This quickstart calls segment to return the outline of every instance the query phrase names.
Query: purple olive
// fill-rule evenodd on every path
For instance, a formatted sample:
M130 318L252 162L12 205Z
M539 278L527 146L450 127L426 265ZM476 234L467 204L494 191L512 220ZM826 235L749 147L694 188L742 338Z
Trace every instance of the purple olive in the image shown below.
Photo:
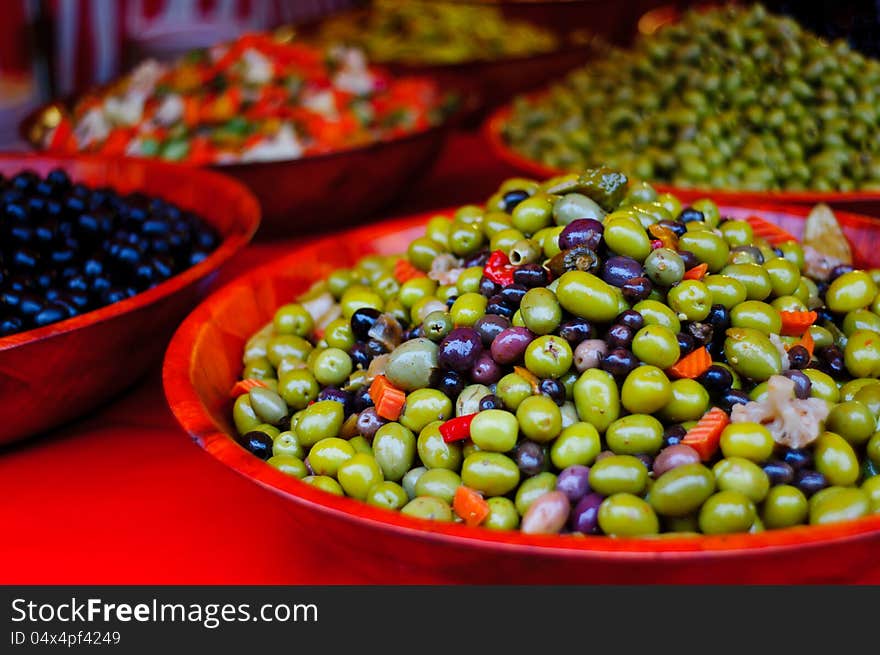
M490 352L484 350L477 358L470 372L471 378L474 382L486 385L494 384L503 376L503 370L494 360Z
M375 408L371 407L361 411L358 416L356 425L358 433L367 439L372 439L379 428L388 422L377 415Z
M648 298L653 289L653 285L647 277L639 276L627 280L621 287L622 292L626 300L635 303Z
M512 364L520 360L523 356L527 347L537 336L525 327L511 327L504 330L495 337L491 345L491 353L493 358L498 364L505 365Z
M573 248L577 246L585 246L592 250L596 250L601 242L604 229L602 223L595 219L590 218L574 219L563 229L558 238L558 244L561 250L565 250Z
M540 496L533 501L524 515L519 529L526 534L558 534L566 524L570 513L570 502L564 493L560 491L551 491Z
M482 343L485 347L489 347L496 336L504 330L510 327L510 322L507 318L497 315L486 315L477 320L474 327L480 335Z
M570 345L574 346L586 339L591 339L594 335L594 331L589 322L581 318L574 318L566 321L560 325L558 330L559 336L566 340Z
M655 478L658 478L668 471L683 465L696 463L700 463L700 456L695 449L687 445L679 443L679 444L669 446L660 451L653 463L653 470Z
M528 288L546 286L548 279L547 272L542 265L534 263L530 263L519 266L515 269L513 275L514 283L523 285Z
M519 469L525 476L530 477L538 474L543 471L545 457L543 447L539 444L535 442L526 440L521 442L517 447L515 451L515 460Z
M629 348L635 335L635 330L628 326L623 324L618 323L611 326L606 333L605 340L610 348Z
M609 284L618 287L623 287L625 283L634 278L641 277L643 273L642 266L634 259L624 256L615 256L607 259L602 269L602 279Z
M461 372L467 371L472 368L483 348L479 333L475 329L466 327L454 328L441 342L438 351L438 365L443 368L455 370Z
M598 511L600 506L604 499L601 495L594 493L589 493L578 501L574 507L570 515L570 526L572 530L584 534L596 534L599 532L598 521Z
M615 348L607 353L600 363L600 368L612 374L615 378L622 379L638 366L639 361L632 352L625 348Z
M572 465L562 470L557 478L556 489L565 493L568 498L571 502L575 502L579 500L590 491L589 482L589 467L581 465Z

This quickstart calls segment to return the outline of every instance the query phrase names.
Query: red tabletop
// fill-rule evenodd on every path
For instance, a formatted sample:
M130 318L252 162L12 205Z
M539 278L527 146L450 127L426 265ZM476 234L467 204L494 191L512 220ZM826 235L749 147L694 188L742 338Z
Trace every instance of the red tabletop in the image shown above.
M165 403L159 364L134 388L89 417L33 440L0 451L0 584L303 584L444 582L413 577L391 566L376 580L374 568L330 557L333 548L304 544L305 537L291 518L284 500L226 468L194 445L176 423ZM479 136L463 133L452 136L431 174L414 187L387 215L399 215L485 199L511 171L494 159ZM295 241L254 244L224 270L218 284L273 256L283 254Z

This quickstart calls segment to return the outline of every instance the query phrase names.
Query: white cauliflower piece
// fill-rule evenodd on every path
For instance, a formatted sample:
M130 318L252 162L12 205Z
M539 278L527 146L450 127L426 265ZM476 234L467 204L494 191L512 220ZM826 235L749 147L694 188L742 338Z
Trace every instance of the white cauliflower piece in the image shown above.
M79 146L89 146L102 141L108 136L111 126L103 110L98 106L87 111L77 123L74 129L74 135Z
M335 96L331 90L322 90L318 91L309 91L303 94L302 103L305 108L331 120L338 118L338 113Z
M436 256L432 263L431 269L428 273L428 277L436 281L442 285L451 285L456 283L461 273L464 269L460 267L457 258L450 254L447 253Z
M245 82L256 85L265 84L272 80L273 76L273 66L271 60L255 49L249 48L242 53L242 60L244 64L243 78Z
M341 90L356 95L365 95L373 90L375 83L373 75L370 73L364 53L356 48L345 48L339 54L341 65L332 80L333 85Z
M184 111L184 104L180 95L176 94L169 94L164 99L154 115L154 122L159 125L168 126L177 122L182 118Z
M275 161L289 159L295 159L301 157L303 152L303 147L293 129L289 124L284 124L273 138L267 138L244 152L241 157L241 161L246 162L269 161Z
M793 381L783 376L772 376L768 381L768 393L766 399L735 405L731 413L731 423L752 422L762 424L769 430L776 443L792 448L803 448L816 440L822 432L830 410L828 403L819 398L798 399L795 395L795 385Z

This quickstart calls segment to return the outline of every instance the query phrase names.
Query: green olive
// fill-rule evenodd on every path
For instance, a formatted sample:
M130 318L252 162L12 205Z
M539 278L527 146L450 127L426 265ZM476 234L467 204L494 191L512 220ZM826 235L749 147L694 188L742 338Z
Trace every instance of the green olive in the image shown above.
M645 414L632 414L618 419L608 426L605 435L605 439L609 449L617 455L655 454L660 451L663 444L663 425L653 416Z
M844 360L848 371L855 377L868 377L877 378L880 374L880 334L871 330L859 329L851 333L848 338L844 350Z
M604 240L609 249L618 254L630 257L640 262L644 261L651 252L651 241L643 226L636 220L626 217L615 217L615 214L611 214L605 218L604 227Z
M544 335L553 332L559 325L562 315L562 310L554 293L542 287L527 290L520 303L520 310L525 327L537 335Z
M419 496L411 500L401 508L400 512L405 515L423 519L439 521L453 521L453 516L452 511L448 503L438 498L432 497L425 497Z
M664 516L683 517L695 512L715 491L715 477L709 469L698 463L691 463L682 465L663 473L655 482L650 491L649 502L656 512Z
M515 498L515 506L518 513L523 516L534 501L541 496L556 489L557 476L549 472L542 472L523 481L518 487Z
M759 331L767 335L774 334L780 334L782 326L782 318L778 310L765 302L752 300L747 300L734 307L730 313L732 327L741 328L751 328Z
M305 458L305 450L298 440L293 431L283 431L273 439L273 456L286 456L295 457L301 460Z
M520 472L513 460L503 454L479 451L471 454L466 457L462 465L461 476L463 484L488 496L502 496L516 488L520 479Z
M841 327L844 334L848 337L852 335L856 330L869 330L880 334L880 316L867 309L862 308L849 312L844 316Z
M375 458L382 470L385 479L397 482L411 469L415 457L416 441L414 434L400 423L391 422L383 425L378 429L374 437L372 446Z
M826 431L816 440L814 447L815 468L818 472L822 473L832 486L849 486L856 482L860 474L860 470L858 458L851 445L840 435Z
M524 362L528 370L540 378L558 378L570 370L573 360L573 353L569 344L565 339L555 335L545 335L532 340L526 348L524 355Z
M598 524L603 533L611 536L622 537L632 537L654 535L658 533L660 528L658 519L651 506L644 500L635 495L627 493L617 493L602 501L598 513Z
M772 285L770 277L767 272L762 266L752 263L741 263L737 264L730 264L724 267L721 271L722 274L738 280L746 287L747 299L754 300L764 300L772 293Z
M310 465L315 474L336 477L340 465L355 456L355 451L346 440L335 437L328 437L320 440L312 446L309 452L308 459Z
M817 369L807 368L802 371L811 380L811 396L817 398L823 399L830 403L837 403L839 400L839 390L835 381L831 376Z
M515 414L502 410L493 409L482 411L475 416L471 423L470 430L471 439L482 451L505 452L512 450L516 444L519 431L519 425Z
M482 524L483 527L495 530L513 530L519 526L520 516L512 500L504 497L491 497L486 500L490 510L488 515Z
M292 429L301 445L305 448L309 449L323 439L338 436L344 420L344 409L341 403L331 400L317 401L305 408L299 416L295 428Z
M765 426L759 423L744 422L746 423L731 423L723 430L720 440L720 448L725 458L743 458L758 463L769 459L773 452L775 443L771 433Z
M331 477L323 475L310 475L302 478L303 482L329 493L339 496L343 496L344 492L338 482Z
M526 398L521 402L516 412L516 419L522 432L527 438L540 443L546 443L556 438L562 430L562 418L559 406L547 396L537 395ZM512 436L515 442L516 432ZM482 412L479 416L488 412Z
M298 303L284 305L276 311L272 321L277 334L281 334L294 335L300 337L306 337L312 332L314 325L314 320L307 310Z
M766 496L769 490L770 482L765 472L758 465L751 461L740 457L727 457L718 462L713 468L717 486L721 490L727 490L740 492L756 504L761 502Z
M711 293L706 285L697 280L684 280L669 290L667 300L669 306L678 316L680 320L701 321L708 316L713 301Z
M834 279L827 289L825 296L826 304L830 310L840 313L845 313L869 306L878 293L878 287L867 272L858 270L845 273Z
M559 278L556 293L559 304L567 311L581 318L597 322L609 322L619 314L618 290L592 274L581 271L570 271L565 273Z
M727 337L724 343L724 352L731 367L739 374L758 382L766 380L773 375L781 374L782 368L781 355L777 349L763 333L750 328L732 328L727 330Z
M607 496L617 493L641 494L645 489L648 479L648 473L644 463L636 457L629 455L612 455L595 462L589 472L589 482L591 489L603 495Z
M389 481L384 481L376 484L370 488L365 499L367 504L391 510L399 510L410 500L403 488L399 484Z
M685 272L684 262L678 253L668 248L657 248L650 253L645 260L644 265L645 275L655 284L665 287L669 287L680 282Z
M768 493L763 504L762 517L765 526L770 529L776 529L789 527L802 524L806 521L808 513L808 502L806 497L798 488L788 485L779 485L771 488Z
M550 449L551 461L557 469L562 470L570 466L577 465L588 466L592 464L602 448L601 441L598 431L592 424L584 422L576 422L562 430L559 436L554 440Z
M385 375L392 384L405 391L412 391L429 386L431 373L437 366L437 358L438 346L432 340L422 337L404 342L392 351L386 365Z
M809 525L821 525L857 519L866 516L871 513L871 500L867 493L862 489L840 486L833 486L817 492L809 501Z
M797 265L784 258L779 257L767 261L763 264L763 268L767 273L771 282L772 292L774 296L784 296L792 294L797 290L801 278L800 271Z
M630 413L651 414L666 406L672 398L672 388L667 376L663 371L655 366L645 365L635 369L628 374L621 388L620 397L620 402Z
M338 467L336 474L337 479L347 495L360 500L365 500L371 488L383 481L383 475L381 469L373 456L363 453L355 453L352 457L341 463ZM310 453L310 464L312 462Z
M877 419L866 405L856 400L851 400L835 405L831 410L826 421L826 429L841 436L854 446L858 446L867 442L876 430L877 426Z
M679 240L679 248L693 253L699 261L706 263L711 272L718 272L726 265L729 254L729 246L725 240L712 231L687 231Z
M460 467L462 459L461 445L456 442L445 442L438 428L444 422L439 420L427 424L420 432L416 445L419 458L424 465L429 468L443 468L457 471Z
M588 369L581 374L574 386L573 395L578 415L581 420L593 425L600 432L604 432L611 423L620 416L620 398L616 382L611 374L601 369Z
M746 496L738 491L728 490L722 490L708 498L699 510L699 528L705 534L723 534L749 531L757 517L757 511L753 502Z
M674 333L678 333L681 329L680 321L677 315L668 307L662 303L656 300L646 299L633 306L633 310L641 314L647 326L648 325L660 325L666 327Z
M496 390L495 394L499 399L507 410L515 412L521 402L526 398L532 395L532 388L530 383L521 376L516 373L509 373L500 379L496 385Z
M415 492L417 497L424 496L438 498L451 505L453 501L457 488L461 485L461 479L457 472L447 469L440 468L436 469L430 469L422 474L417 481L415 485Z
M550 197L544 194L537 194L520 202L514 209L511 216L511 222L516 229L527 235L533 234L552 223L553 213L553 202Z
M709 395L704 386L694 380L686 379L678 379L670 384L671 396L668 402L661 410L661 415L665 420L678 423L698 420L707 410L709 406Z
M486 297L478 293L471 292L463 294L456 299L450 309L450 315L455 325L469 327L473 326L478 320L484 316L488 301Z
M267 460L268 464L284 473L300 479L304 478L308 475L308 471L304 463L300 458L290 455L274 455Z
M632 352L644 363L665 369L676 363L680 356L680 348L676 334L663 325L646 325L636 332L631 345Z
M313 349L312 344L308 341L295 335L278 335L269 340L266 347L266 357L273 367L277 368L283 359L289 357L297 358L305 360Z
M452 415L452 401L443 393L434 389L426 388L414 391L407 395L403 410L398 420L405 427L415 433L421 432L424 427L435 421L443 421L449 419Z

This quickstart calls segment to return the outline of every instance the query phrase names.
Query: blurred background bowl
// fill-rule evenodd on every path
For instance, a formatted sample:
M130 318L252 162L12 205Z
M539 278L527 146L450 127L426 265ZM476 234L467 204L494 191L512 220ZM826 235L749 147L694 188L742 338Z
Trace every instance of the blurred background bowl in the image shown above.
M291 520L297 522L297 545L307 544L330 561L353 562L375 580L382 580L391 558L398 573L452 583L624 583L789 582L880 582L880 560L875 556L880 543L880 515L843 523L736 535L645 539L526 535L519 532L498 532L456 524L425 521L326 493L282 472L241 448L232 436L230 389L241 374L243 346L250 336L272 318L277 307L289 301L335 268L349 266L368 253L401 253L412 239L423 234L428 214L365 227L316 240L236 280L211 295L183 322L167 350L163 371L165 393L172 412L189 436L213 457L248 478L288 500ZM854 248L857 264L880 266L880 225L866 217L840 213L838 217ZM743 218L753 214L777 223L799 237L808 208L754 207L741 204L720 207L723 213Z
M208 289L220 267L247 244L258 227L260 216L256 200L243 186L216 173L164 163L141 160L107 159L82 156L53 156L10 154L0 156L0 173L9 176L27 169L44 175L56 168L63 168L73 180L91 186L109 186L124 194L137 190L164 199L192 211L217 230L222 238L218 248L200 263L129 299L47 326L0 338L0 444L16 441L60 425L85 414L125 390L159 360L176 326Z
M650 182L659 193L670 192L687 202L701 198L710 197L720 204L759 204L770 203L775 204L812 206L819 203L825 203L837 210L880 217L880 191L851 191L847 192L811 191L749 191L687 187L679 187L669 184ZM507 144L502 135L503 126L511 113L511 105L497 108L485 121L482 128L483 136L494 155L510 167L512 172L542 179L571 172L554 168L526 157Z

